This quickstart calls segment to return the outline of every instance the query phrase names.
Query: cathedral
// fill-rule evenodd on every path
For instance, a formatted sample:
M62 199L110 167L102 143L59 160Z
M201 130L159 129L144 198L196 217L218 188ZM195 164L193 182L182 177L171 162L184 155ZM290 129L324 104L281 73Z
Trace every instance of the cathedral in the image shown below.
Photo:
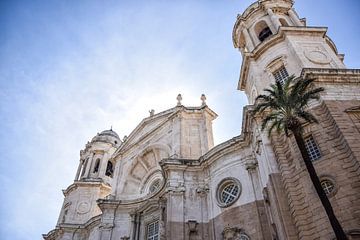
M234 25L232 38L234 46L242 53L242 60L238 88L246 93L250 105L244 107L241 134L215 146L213 141L212 122L218 115L206 104L205 94L201 96L201 106L183 106L180 93L175 107L159 113L150 112L149 116L141 121L128 137L121 139L114 130L106 130L93 137L80 152L80 159L74 182L63 191L64 200L55 229L42 236L46 240L264 240L334 239L335 235L322 205L312 184L294 137L274 133L270 136L260 130L261 120L250 114L256 97L272 83L281 82L290 75L314 79L313 86L325 88L319 100L312 101L308 108L319 119L319 124L305 124L304 129L306 148L336 215L349 239L360 239L360 69L347 69L343 62L344 56L338 52L335 43L326 35L327 27L307 26L306 18L300 18L293 8L293 0L258 0L238 16Z

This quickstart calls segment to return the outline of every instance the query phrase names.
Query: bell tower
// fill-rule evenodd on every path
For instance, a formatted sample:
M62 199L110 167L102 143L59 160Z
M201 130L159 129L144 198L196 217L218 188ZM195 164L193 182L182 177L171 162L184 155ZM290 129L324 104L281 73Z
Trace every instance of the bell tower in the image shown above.
M65 190L63 190L64 197L64 201L57 224L58 227L65 226L71 224L84 224L90 220L93 217L101 214L101 210L97 205L96 200L100 198L104 198L111 193L112 180L114 175L114 170L115 164L111 158L112 154L115 152L116 148L120 146L121 142L118 135L111 129L97 134L91 141L86 144L85 149L80 151L80 159L74 182Z
M306 143L306 148L323 188L331 202L332 207L339 222L350 239L359 239L360 196L359 187L354 185L360 178L360 153L358 152L360 135L359 127L360 113L360 69L347 69L343 63L344 55L339 53L333 41L326 34L328 28L307 26L306 19L300 18L293 8L293 0L258 0L247 8L242 14L238 16L233 29L233 44L241 53L243 58L238 85L238 89L245 92L251 105L255 102L256 97L272 84L276 82L282 83L291 75L313 80L313 86L324 88L319 100L310 102L307 108L318 120L318 124L303 124L303 136ZM262 179L267 179L263 191L268 216L269 226L275 239L334 239L334 233L324 209L312 185L294 138L274 133L267 137L266 131L260 131L261 117L254 117L251 133L258 144L264 146L264 154L256 153L259 168ZM329 191L328 186L336 187L336 190ZM357 199L350 203L346 199ZM262 173L263 169L267 171L266 175ZM251 115L248 110L245 114Z
M243 59L238 86L239 90L245 91L248 98L249 103L253 104L256 97L265 88L276 81L283 81L290 75L299 76L303 68L332 68L341 69L345 68L343 61L343 55L338 53L335 45L330 38L326 35L327 27L310 27L306 25L306 19L300 19L294 9L292 0L259 0L247 8L242 15L238 15L233 31L233 44L241 52Z

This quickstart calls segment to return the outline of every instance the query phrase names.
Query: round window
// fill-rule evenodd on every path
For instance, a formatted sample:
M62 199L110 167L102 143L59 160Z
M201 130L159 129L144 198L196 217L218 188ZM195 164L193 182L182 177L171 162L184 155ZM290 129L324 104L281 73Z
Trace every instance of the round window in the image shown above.
M334 184L331 180L326 178L326 179L321 180L321 185L325 193L328 195L332 193L333 193L334 189L335 189L335 185Z
M238 239L243 240L250 240L250 239L247 235L243 234L240 234L240 238Z
M229 206L235 202L239 197L241 193L241 185L239 181L237 179L233 178L226 178L218 185L217 192L217 199L220 207L225 207Z

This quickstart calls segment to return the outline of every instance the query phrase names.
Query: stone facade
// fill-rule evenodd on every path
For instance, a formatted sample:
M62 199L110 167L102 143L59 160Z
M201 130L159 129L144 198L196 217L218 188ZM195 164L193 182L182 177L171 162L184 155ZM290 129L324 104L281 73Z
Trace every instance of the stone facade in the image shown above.
M268 137L266 133L260 131L260 120L249 115L252 105L244 107L242 134L216 146L213 142L212 121L218 116L207 106L203 95L201 107L183 107L180 94L175 107L157 114L151 112L149 117L142 120L129 136L121 140L113 130L106 130L94 137L80 153L80 161L74 182L63 192L65 197L56 228L43 236L47 240L79 239L84 240L130 240L156 239L185 240L202 239L206 240L265 239L333 239L334 235L324 210L311 183L294 138L275 134ZM314 165L321 180L325 179L329 197L335 213L350 239L360 239L360 70L347 69L343 63L343 55L338 53L335 45L326 34L326 28L306 26L306 20L298 17L292 6L292 0L259 0L247 8L243 14L238 16L233 32L234 46L239 49L243 57L238 88L245 91L251 104L259 93L276 80L291 74L315 79L314 85L325 88L320 100L311 103L309 109L318 119L320 124L305 125L305 136L312 141L315 156Z

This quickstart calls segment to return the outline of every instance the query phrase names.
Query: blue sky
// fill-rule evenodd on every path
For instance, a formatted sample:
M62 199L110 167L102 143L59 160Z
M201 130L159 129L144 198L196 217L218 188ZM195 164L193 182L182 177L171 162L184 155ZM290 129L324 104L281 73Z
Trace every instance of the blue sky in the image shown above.
M2 239L40 239L42 233L46 233L55 226L63 198L61 191L72 183L79 159L79 151L96 133L111 127L121 136L128 135L144 117L148 116L148 110L153 109L158 112L175 106L177 93L182 93L184 105L200 106L200 94L205 93L208 99L207 103L219 116L214 123L215 142L220 143L240 133L242 108L246 103L245 94L236 90L241 59L240 53L232 47L231 34L237 14L242 12L253 1L235 0L214 1L210 0L138 1L72 1L68 0L48 1L14 1L0 1L0 125L0 178L2 189L1 196L0 235ZM340 53L345 53L345 64L350 68L360 68L360 28L359 1L316 0L298 0L295 7L300 16L307 18L308 25L329 27L328 34L336 44Z

